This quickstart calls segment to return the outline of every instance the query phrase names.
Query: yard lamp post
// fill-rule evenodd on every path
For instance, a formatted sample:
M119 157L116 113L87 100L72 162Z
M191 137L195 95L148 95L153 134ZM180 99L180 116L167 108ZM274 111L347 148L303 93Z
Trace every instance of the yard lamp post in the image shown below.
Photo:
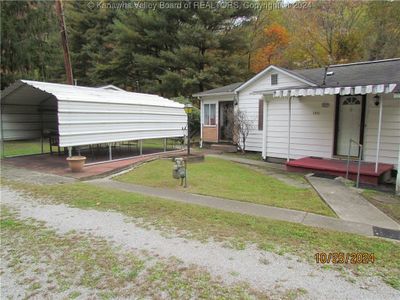
M187 115L187 155L189 158L190 152L190 116L192 112L193 108L193 105L191 103L187 103L186 105L185 103L184 109Z

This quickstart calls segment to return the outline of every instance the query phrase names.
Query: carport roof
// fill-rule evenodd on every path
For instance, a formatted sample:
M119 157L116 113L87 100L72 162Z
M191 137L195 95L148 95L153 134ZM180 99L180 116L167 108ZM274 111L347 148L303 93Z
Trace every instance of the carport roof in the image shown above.
M40 104L53 96L62 101L90 102L97 103L130 104L169 107L183 108L183 104L155 95L122 91L100 88L87 87L53 83L25 80L20 80L8 87L2 92L1 99L1 104L39 105Z

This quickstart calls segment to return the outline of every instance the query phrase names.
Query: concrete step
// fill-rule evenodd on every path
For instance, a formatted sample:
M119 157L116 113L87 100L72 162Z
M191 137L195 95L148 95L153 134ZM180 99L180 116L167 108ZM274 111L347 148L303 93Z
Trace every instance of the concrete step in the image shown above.
M219 151L224 152L232 153L237 152L237 147L235 145L229 144L212 144L210 147L210 149Z

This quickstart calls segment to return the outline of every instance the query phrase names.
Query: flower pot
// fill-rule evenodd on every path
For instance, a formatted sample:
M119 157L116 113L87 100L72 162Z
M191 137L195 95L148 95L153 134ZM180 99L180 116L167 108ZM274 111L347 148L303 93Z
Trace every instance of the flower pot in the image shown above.
M84 166L86 158L85 156L71 156L73 157L68 157L67 160L70 168L72 172L81 172Z

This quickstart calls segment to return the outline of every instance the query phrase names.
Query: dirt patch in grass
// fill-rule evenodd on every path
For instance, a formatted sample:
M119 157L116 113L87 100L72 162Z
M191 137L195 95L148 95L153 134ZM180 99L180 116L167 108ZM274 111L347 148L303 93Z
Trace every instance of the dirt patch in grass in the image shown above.
M234 162L208 157L204 163L189 164L188 169L188 179L189 187L185 189L179 185L179 181L171 177L173 163L169 160L158 160L147 163L129 172L114 178L116 180L129 183L133 183L156 187L176 189L187 192L255 203L310 212L334 217L335 215L330 209L319 197L312 188L305 189L293 186L273 177Z
M362 194L364 197L379 209L386 214L399 223L400 223L400 196L390 195L389 194L371 190L364 190Z
M2 242L1 253L2 261L1 266L3 275L7 272L7 278L2 275L2 293L4 297L11 296L19 298L74 298L78 297L87 298L129 298L133 297L158 299L162 298L175 299L191 299L195 298L212 299L243 299L256 298L261 299L267 297L241 284L227 286L217 279L211 277L209 273L195 266L185 266L179 261L172 258L168 259L156 258L145 252L129 252L113 247L105 241L98 238L84 236L74 232L64 235L59 235L37 222L26 220L21 220L7 208L2 207L1 216L1 234ZM19 289L17 296L14 285L18 285ZM8 282L12 276L14 283Z
M248 159L259 161L261 161L263 160L260 152L246 152L244 153L238 152L234 153L224 153L224 155L226 155L239 158Z
M51 202L62 203L81 208L90 208L100 210L114 210L142 221L142 226L150 226L167 231L173 232L185 237L206 241L210 238L223 242L238 249L243 249L249 243L258 245L259 248L280 254L291 253L313 262L315 252L363 252L374 253L376 258L375 264L366 265L359 268L353 265L344 265L343 267L352 269L359 274L366 274L379 275L387 282L400 290L400 283L395 279L400 277L400 248L398 243L355 235L308 227L303 225L226 212L201 206L187 204L110 189L97 187L83 183L67 184L51 186L37 186L18 183L8 181L7 184L16 189L27 192L37 197L43 198Z

